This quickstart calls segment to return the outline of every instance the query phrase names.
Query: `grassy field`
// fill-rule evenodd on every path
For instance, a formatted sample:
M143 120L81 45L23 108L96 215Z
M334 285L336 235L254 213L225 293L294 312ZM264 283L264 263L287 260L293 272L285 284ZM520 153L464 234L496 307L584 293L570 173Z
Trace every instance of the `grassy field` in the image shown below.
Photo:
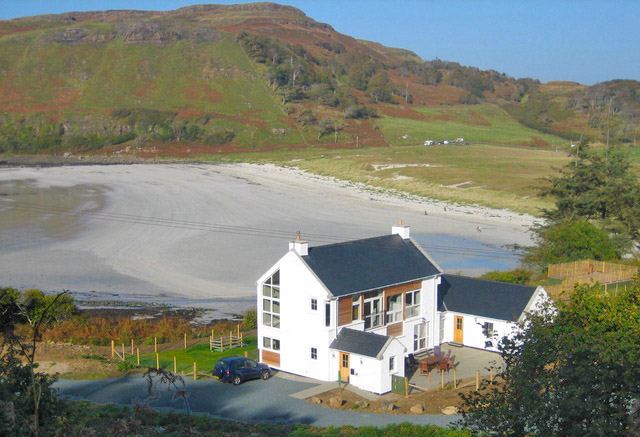
M521 145L556 145L567 144L568 141L555 136L546 134L527 128L516 121L500 107L489 104L483 105L444 107L440 108L422 107L414 109L424 116L423 120L385 116L376 122L389 143L396 145L421 143L428 139L436 141L445 140L450 140L461 137L467 141L475 143L482 142Z
M186 349L179 349L159 351L159 356L160 366L173 371L174 356L176 359L177 367L177 371L188 374L193 372L193 365L196 361L199 372L210 372L218 359L229 356L243 356L246 351L250 357L256 358L257 348L255 337L248 337L244 339L245 341L245 346L241 348L230 349L223 352L214 351L210 353L209 344L198 344L191 346ZM140 354L140 362L141 366L156 367L156 357L155 353ZM134 356L127 356L129 362L134 363L136 360Z
M278 165L293 166L318 174L335 177L344 180L365 183L381 189L392 189L426 197L464 204L475 204L539 215L540 208L552 207L552 200L537 198L538 188L543 183L540 179L554 174L554 167L561 167L570 159L564 154L559 152L529 148L480 145L466 146L408 146L352 149L346 150L315 149L204 157L218 161L270 162Z

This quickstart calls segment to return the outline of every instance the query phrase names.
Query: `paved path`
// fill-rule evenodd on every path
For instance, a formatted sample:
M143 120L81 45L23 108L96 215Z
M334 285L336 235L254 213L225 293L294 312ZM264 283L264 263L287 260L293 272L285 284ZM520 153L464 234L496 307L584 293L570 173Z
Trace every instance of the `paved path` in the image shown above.
M312 387L313 384L278 377L274 377L267 381L256 380L246 382L237 387L208 379L196 381L185 379L187 389L191 391L190 401L193 412L208 413L221 418L245 421L274 421L300 423L323 427L332 426L352 425L357 427L366 425L383 426L392 423L409 422L417 424L431 424L445 426L456 420L458 416L430 415L391 415L333 410L291 397L290 395ZM61 380L56 383L62 394L69 397L85 399L98 403L112 403L131 406L134 398L143 399L147 397L146 382L139 374L127 377L86 381ZM171 393L164 387L160 387L160 399L150 405L156 408L172 407L182 411L182 402L171 403Z

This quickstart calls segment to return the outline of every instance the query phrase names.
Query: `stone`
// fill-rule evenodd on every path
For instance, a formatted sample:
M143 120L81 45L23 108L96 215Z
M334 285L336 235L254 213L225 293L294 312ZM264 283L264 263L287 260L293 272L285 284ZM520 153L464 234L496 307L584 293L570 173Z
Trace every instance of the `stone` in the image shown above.
M322 404L322 399L316 396L314 396L310 398L310 402L316 404Z
M363 400L359 400L355 402L355 405L359 407L357 408L368 408L369 405L368 402L367 402Z
M410 412L414 414L420 414L424 413L425 408L424 408L423 404L415 404L410 408Z
M454 406L447 406L441 410L442 414L449 415L454 415L458 413L458 408Z
M397 405L390 401L386 401L381 404L381 409L385 411L392 411L397 408L398 408Z
M342 406L344 401L343 400L341 397L335 396L336 397L331 397L329 400L329 405L332 407L338 407Z

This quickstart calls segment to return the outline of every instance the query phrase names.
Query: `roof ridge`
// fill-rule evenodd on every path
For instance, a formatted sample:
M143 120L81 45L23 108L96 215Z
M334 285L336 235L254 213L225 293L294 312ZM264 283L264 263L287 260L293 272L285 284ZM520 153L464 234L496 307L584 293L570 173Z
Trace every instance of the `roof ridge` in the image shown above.
M463 275L459 275L447 273L442 272L442 276L449 277L456 277L475 280L476 281L481 281L491 283L501 284L520 287L536 289L538 286L527 285L519 284L508 282L491 280Z
M322 245L314 246L309 247L309 250L316 248L324 248L332 246L345 245L345 244L362 242L370 240L380 239L390 237L397 235L398 234L389 234L385 235L373 237L370 237L361 239L353 240L349 240L341 242L331 243Z

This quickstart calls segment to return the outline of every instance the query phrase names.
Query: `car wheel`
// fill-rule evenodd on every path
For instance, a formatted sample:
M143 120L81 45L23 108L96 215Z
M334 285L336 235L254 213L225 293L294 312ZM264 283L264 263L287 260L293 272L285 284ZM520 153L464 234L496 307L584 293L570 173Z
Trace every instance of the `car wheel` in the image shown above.
M268 380L270 377L270 372L267 370L263 372L262 371L261 378L264 380Z
M242 381L241 380L240 375L239 377L238 375L234 377L232 381L233 385L238 386L236 385L240 385Z

